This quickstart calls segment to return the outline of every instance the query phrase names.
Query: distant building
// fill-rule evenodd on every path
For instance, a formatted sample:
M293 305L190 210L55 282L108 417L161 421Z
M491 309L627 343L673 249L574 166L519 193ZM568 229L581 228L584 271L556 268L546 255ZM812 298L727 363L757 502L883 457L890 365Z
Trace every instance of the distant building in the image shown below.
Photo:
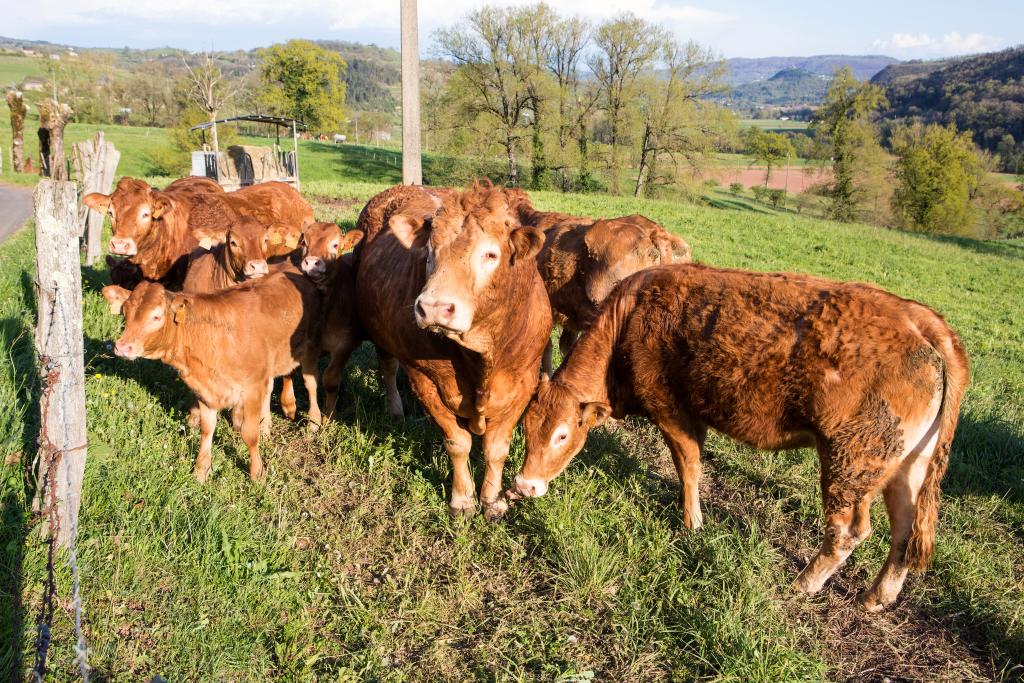
M25 91L34 91L39 92L44 90L45 86L45 79L37 76L27 76L22 82L19 89Z

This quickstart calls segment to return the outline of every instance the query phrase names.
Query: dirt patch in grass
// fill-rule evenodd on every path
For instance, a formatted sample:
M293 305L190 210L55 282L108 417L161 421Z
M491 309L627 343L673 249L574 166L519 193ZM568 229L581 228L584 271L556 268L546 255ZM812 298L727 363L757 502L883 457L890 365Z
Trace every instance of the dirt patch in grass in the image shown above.
M325 208L338 213L347 213L355 207L362 205L365 202L356 198L346 198L332 197L320 195L309 195L309 200Z

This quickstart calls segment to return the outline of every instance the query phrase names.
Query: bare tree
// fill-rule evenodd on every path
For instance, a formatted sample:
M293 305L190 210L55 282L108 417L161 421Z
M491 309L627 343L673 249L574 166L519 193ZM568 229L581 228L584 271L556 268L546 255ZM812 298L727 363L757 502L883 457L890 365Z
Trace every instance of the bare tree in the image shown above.
M434 35L440 53L450 58L458 66L452 79L459 79L468 97L463 104L472 115L484 114L495 121L508 160L510 184L517 184L517 148L523 135L524 114L530 107L530 95L524 82L516 74L512 64L512 38L508 10L495 7L484 7L470 13L465 21L449 29L441 29Z
M213 61L212 53L208 52L203 54L203 60L198 66L194 67L182 56L182 61L187 72L187 99L207 114L210 122L216 121L219 112L234 99L237 93L237 86L232 84ZM212 129L214 152L220 151L216 125Z

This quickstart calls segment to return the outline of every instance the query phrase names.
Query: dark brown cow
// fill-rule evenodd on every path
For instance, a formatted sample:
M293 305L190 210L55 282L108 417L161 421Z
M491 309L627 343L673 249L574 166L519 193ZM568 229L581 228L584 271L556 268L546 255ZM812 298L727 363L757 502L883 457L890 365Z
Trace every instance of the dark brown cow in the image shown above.
M320 344L321 352L329 354L330 361L323 373L321 382L325 392L325 412L329 419L334 415L342 375L346 364L353 351L364 341L369 340L356 309L356 288L354 255L344 253L358 244L363 237L362 231L353 230L343 234L338 226L332 223L317 223L309 228L303 237L303 256L300 267L317 285L323 296L324 307ZM404 413L401 396L397 386L397 360L378 350L379 366L386 392L389 415L400 418Z
M93 209L109 211L114 233L109 246L112 253L129 257L139 267L144 278L164 281L173 286L181 283L188 254L206 238L206 248L222 241L227 227L243 216L250 216L267 226L280 222L300 231L314 222L311 208L293 187L284 183L274 182L261 183L230 193L198 192L182 189L171 191L157 191L141 181L126 177L120 180L113 194L90 193L82 201Z
M419 204L391 214L384 227L362 244L357 274L357 298L360 317L375 343L401 362L416 394L443 433L445 448L454 463L450 509L453 514L471 514L475 509L475 485L467 464L474 434L482 435L486 470L480 496L487 519L498 519L508 508L502 493L502 472L514 428L537 384L540 358L551 329L551 313L543 283L537 271L535 256L544 239L538 229L521 227L509 211L506 195L499 189L475 188L446 196L435 216L425 211L436 199L421 189Z
M404 206L412 202L423 202L429 199L433 202L435 211L443 197L454 195L457 191L447 188L442 188L407 185L398 185L387 189L371 198L361 211L357 219L356 228L365 234L364 245L375 239L377 233L387 229L390 216Z
M669 446L682 486L680 501L685 527L696 528L703 523L698 498L702 445L709 427L760 449L786 449L815 446L820 458L823 508L827 523L823 545L796 580L797 589L814 594L870 533L870 504L882 490L893 533L888 559L861 603L872 612L896 600L909 568L924 569L932 557L941 481L946 468L961 401L969 379L967 358L957 334L932 309L867 285L837 283L806 276L752 273L690 265L661 267L640 272L618 285L553 380L542 384L524 419L527 455L513 495L540 496L584 444L587 432L610 416L644 415L657 425Z
M673 246L678 251L685 251L677 244L686 242L666 232L660 225L642 216L633 215L620 218L598 220L591 223L561 223L545 231L545 244L538 256L538 267L548 292L556 324L562 328L559 344L563 356L567 356L578 334L597 313L601 303L618 282L643 268L673 263ZM551 343L545 350L543 367L546 373L551 373Z
M241 408L241 433L250 453L250 478L260 481L266 473L258 450L261 424L269 420L270 391L275 377L288 375L299 365L310 397L309 420L312 429L320 424L316 377L318 325L320 302L315 286L299 273L279 272L253 282L206 294L172 293L156 282L142 282L133 292L113 286L105 287L103 293L112 307L123 306L126 328L115 344L115 354L130 360L141 357L159 360L175 368L200 401L201 443L193 474L204 483L210 471L212 441L218 410Z

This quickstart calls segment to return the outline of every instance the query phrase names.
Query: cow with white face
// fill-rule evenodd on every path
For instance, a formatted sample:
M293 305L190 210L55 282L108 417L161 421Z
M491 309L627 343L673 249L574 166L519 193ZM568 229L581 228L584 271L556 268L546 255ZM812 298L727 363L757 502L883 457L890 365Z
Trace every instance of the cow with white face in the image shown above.
M471 514L476 508L475 485L467 464L474 434L482 436L486 470L480 496L486 517L499 519L508 507L502 493L502 473L513 431L536 386L541 355L551 329L551 310L534 258L543 241L539 230L522 226L509 210L507 196L499 189L476 186L464 192L441 195L426 188L408 192L399 201L376 213L381 225L365 225L367 237L360 248L357 278L357 298L360 316L374 342L406 368L414 391L443 433L445 448L454 463L450 509L453 514Z

